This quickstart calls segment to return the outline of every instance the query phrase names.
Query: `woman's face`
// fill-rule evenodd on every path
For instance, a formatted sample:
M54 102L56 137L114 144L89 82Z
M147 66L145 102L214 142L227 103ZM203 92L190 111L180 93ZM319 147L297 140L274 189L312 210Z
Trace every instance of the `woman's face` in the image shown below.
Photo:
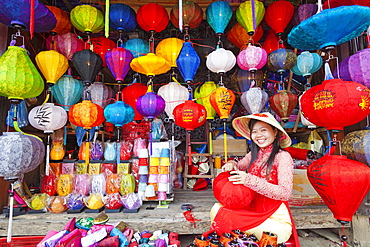
M257 121L254 125L251 130L251 140L261 148L264 148L272 144L276 137L277 133L277 129L274 128L270 125L266 123L261 121Z

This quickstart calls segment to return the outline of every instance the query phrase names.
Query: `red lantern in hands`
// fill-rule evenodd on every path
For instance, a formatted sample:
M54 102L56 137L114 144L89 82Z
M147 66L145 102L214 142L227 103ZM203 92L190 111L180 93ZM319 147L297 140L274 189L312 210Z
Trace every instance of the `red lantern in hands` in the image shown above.
M175 124L183 128L188 131L191 131L203 125L206 121L207 114L204 106L195 102L191 100L187 100L186 102L179 105L174 108L173 112Z

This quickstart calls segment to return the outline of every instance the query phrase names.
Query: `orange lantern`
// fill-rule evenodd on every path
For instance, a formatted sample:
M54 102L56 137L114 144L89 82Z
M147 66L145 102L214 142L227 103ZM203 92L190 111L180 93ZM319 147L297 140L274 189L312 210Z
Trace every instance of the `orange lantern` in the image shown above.
M98 126L104 122L104 112L103 108L89 100L84 100L80 103L76 104L71 107L68 113L69 119L71 123L77 126L82 127L86 129L90 129L94 127Z
M271 97L270 96L269 102L270 106L274 111L281 119L283 121L287 121L294 108L295 108L298 102L298 96L289 91L285 90L281 90L276 94Z
M258 26L254 34L250 37L247 32L244 28L240 23L236 23L227 34L227 39L233 44L239 48L241 48L248 43L251 38L255 44L257 42L263 37L264 31L260 24L259 26Z
M46 6L53 14L57 21L55 28L50 31L52 35L53 34L60 34L60 35L68 33L72 28L72 24L67 13L59 8L52 6Z
M210 100L211 104L218 114L221 120L222 119L226 119L228 118L232 108L234 105L236 97L234 93L230 90L223 86L221 86L213 91L210 96Z
M184 1L182 4L182 9L183 27L179 27L179 4L175 5L171 10L170 15L170 20L172 24L178 28L182 29L186 27L191 28L195 28L199 26L203 19L203 11L201 7L196 3L192 1Z

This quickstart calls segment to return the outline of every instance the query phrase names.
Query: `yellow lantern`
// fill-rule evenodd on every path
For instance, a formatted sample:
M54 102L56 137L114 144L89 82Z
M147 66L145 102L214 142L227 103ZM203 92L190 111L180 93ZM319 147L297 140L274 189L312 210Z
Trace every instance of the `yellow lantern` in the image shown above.
M59 78L65 73L68 68L68 60L65 56L58 52L54 50L50 50L46 51L42 51L37 54L35 58L38 67L46 79L47 83L50 85L54 85Z
M92 6L88 5L79 5L77 6L71 10L70 17L73 26L79 30L83 32L90 33L97 33L103 30L104 28L104 16L102 12L96 8Z
M135 58L131 61L130 66L134 71L149 76L153 76L165 73L170 70L171 66L169 62L164 58L156 55L153 53L148 53L147 55Z
M230 90L223 86L216 88L211 94L210 97L210 102L213 107L216 111L220 117L220 119L227 119L235 102L235 94Z
M263 19L265 12L265 8L263 2L259 1L255 1L248 0L239 5L238 9L236 11L236 19L245 29L250 36L252 36L256 30L256 29ZM252 6L253 2L254 2L254 6Z
M158 43L158 44L156 48L156 55L160 56L164 58L170 63L171 67L177 67L176 60L179 54L181 49L184 42L183 40L176 38L167 38Z
M216 84L212 81L206 81L205 83L195 89L194 94L195 99L196 97L196 102L204 106L206 110L207 114L207 119L214 119L216 112L215 108L212 105L210 101L210 96L213 91L218 88L218 85Z

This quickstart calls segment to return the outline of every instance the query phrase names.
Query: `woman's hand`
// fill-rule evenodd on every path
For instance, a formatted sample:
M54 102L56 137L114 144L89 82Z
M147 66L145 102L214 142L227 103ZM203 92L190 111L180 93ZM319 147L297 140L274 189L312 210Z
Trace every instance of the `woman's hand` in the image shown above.
M236 162L234 161L229 161L223 166L221 167L223 168L221 168L223 172L235 170L239 170L238 169L236 165Z
M227 179L230 179L228 180L234 183L232 184L245 184L246 179L247 175L247 173L243 171L232 171L230 172L231 176Z

